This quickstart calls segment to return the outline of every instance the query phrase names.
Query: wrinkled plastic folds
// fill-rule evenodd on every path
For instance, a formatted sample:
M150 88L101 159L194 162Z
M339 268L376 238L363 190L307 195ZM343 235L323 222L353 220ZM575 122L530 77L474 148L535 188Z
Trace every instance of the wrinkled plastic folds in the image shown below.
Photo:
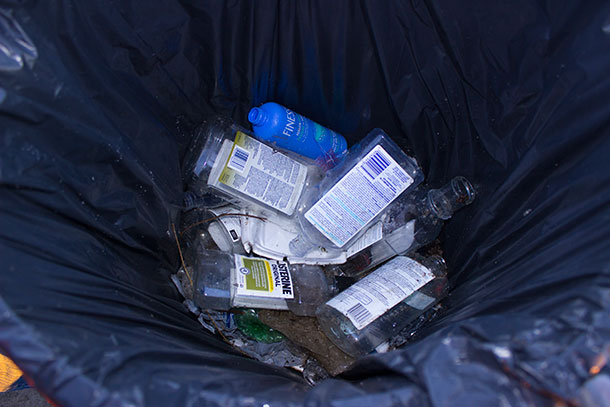
M213 2L167 0L106 2L4 2L0 18L0 351L13 359L40 391L61 406L228 405L252 406L457 405L546 405L575 400L595 373L608 374L608 365L599 357L610 340L610 159L610 5L606 2L525 1L503 2L408 1ZM396 351L368 356L342 378L328 379L311 388L299 374L245 358L200 325L187 311L169 277L180 266L172 229L183 200L179 166L195 126L212 113L227 114L245 125L248 108L271 99L347 136L350 145L378 126L420 162L430 186L439 186L458 174L472 180L479 196L473 204L455 214L440 236L450 271L451 293L437 316L418 331L416 340Z
M0 71L13 71L21 69L27 63L31 68L38 55L37 49L28 36L23 30L17 20L12 17L10 12L0 7ZM0 103L3 98L0 94Z

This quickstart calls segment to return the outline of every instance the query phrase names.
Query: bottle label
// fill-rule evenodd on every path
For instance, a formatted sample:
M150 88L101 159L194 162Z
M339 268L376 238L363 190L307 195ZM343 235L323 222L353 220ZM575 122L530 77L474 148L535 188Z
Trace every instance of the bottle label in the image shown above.
M423 311L429 307L433 303L437 300L436 299L417 291L404 301L404 302L410 306L421 311Z
M374 148L317 202L306 212L305 218L338 247L342 247L395 199L413 183L413 178L379 145Z
M348 258L370 246L383 238L383 226L382 222L378 222L371 227L360 237L352 244L348 247L346 251L346 255Z
M286 299L294 299L293 283L287 262L277 261L271 261L261 258L248 257L235 254L236 286L236 296L249 296Z
M322 154L323 152L328 159L329 156L336 160L341 159L347 152L346 146L341 135L317 123L313 122L314 139L320 147Z
M434 275L430 270L414 260L407 257L399 256L378 269L327 302L328 305L336 309L351 320L357 329L362 329L396 305L404 300L433 279Z
M286 136L286 140L290 140L295 139L300 144L306 142L307 130L307 123L305 118L289 109L284 108L286 116L286 124L282 132L282 136Z
M347 152L347 145L344 138L337 133L319 124L296 113L284 107L286 123L280 135L275 137L275 142L281 147L289 149L314 160L323 168L329 169L335 166L343 157Z
M258 201L289 215L293 213L298 200L302 192L307 174L307 167L300 163L245 134L241 132L237 132L234 143L227 140L223 143L210 175L209 184L217 187L220 183L229 188L240 192Z

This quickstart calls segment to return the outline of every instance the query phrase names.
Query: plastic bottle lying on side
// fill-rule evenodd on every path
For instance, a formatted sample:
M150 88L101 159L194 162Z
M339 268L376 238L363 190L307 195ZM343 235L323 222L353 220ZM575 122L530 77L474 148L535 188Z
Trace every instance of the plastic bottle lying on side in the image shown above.
M261 106L252 108L249 113L248 119L252 124L255 137L261 140L269 142L280 148L288 150L312 159L323 169L330 169L341 163L347 152L347 142L343 136L285 107L273 102L267 102Z
M354 241L367 231L368 227L373 226L390 204L400 196L408 193L423 180L423 175L416 161L407 155L381 129L375 129L357 145L350 149L344 163L333 171L327 172L321 183L304 197L299 205L298 215L302 232L291 243L291 249L297 256L310 251L312 247L341 248Z
M285 262L225 253L211 250L200 250L194 265L195 288L193 301L203 309L227 310L234 308L256 308L282 310L290 310L298 315L313 316L317 307L329 299L336 293L326 277L322 268L317 266L295 265L290 266Z
M452 217L456 211L469 204L475 199L475 189L466 178L459 176L454 178L446 185L438 189L417 188L412 194L400 198L391 204L380 220L382 233L379 234L380 240L361 251L349 257L346 263L339 265L328 266L324 269L331 274L351 276L356 276L369 270L389 259L397 255L406 255L433 241L439 234L445 221Z
M356 357L367 354L379 345L398 333L421 314L433 306L447 294L448 288L445 261L439 256L424 258L415 254L413 258L398 256L319 307L317 314L317 318L323 331L333 343L349 355Z
M218 195L229 202L244 204L252 204L288 215L292 215L303 192L310 185L318 183L321 176L319 168L310 161L278 152L270 146L251 137L248 131L238 126L229 118L217 117L203 123L196 132L186 157L183 172L188 191L189 205L197 204L204 206L209 202L209 207L218 205ZM199 200L194 197L204 197Z

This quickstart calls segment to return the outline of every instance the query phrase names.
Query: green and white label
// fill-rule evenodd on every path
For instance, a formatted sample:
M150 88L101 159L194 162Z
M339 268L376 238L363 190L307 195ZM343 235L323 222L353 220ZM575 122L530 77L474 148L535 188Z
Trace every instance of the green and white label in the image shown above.
M262 258L248 257L235 254L236 284L236 294L243 296L250 296L271 298L294 299L294 292L293 285L288 265L286 262L278 261L272 261Z
M213 166L208 183L221 189L237 191L259 202L267 205L288 215L292 214L301 195L308 171L306 166L243 133L238 131L233 142L225 140L222 145Z

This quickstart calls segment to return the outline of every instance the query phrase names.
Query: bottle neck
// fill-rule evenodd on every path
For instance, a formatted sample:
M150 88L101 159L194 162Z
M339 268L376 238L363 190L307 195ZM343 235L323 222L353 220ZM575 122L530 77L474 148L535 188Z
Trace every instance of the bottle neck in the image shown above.
M250 111L248 115L248 119L253 126L261 126L266 122L267 118L266 112L261 108L255 107L250 110Z
M474 188L466 178L458 176L454 178L447 184L441 188L437 189L433 189L428 192L426 200L429 208L434 215L441 219L446 220L450 218L456 211L469 204L475 199L475 192Z

